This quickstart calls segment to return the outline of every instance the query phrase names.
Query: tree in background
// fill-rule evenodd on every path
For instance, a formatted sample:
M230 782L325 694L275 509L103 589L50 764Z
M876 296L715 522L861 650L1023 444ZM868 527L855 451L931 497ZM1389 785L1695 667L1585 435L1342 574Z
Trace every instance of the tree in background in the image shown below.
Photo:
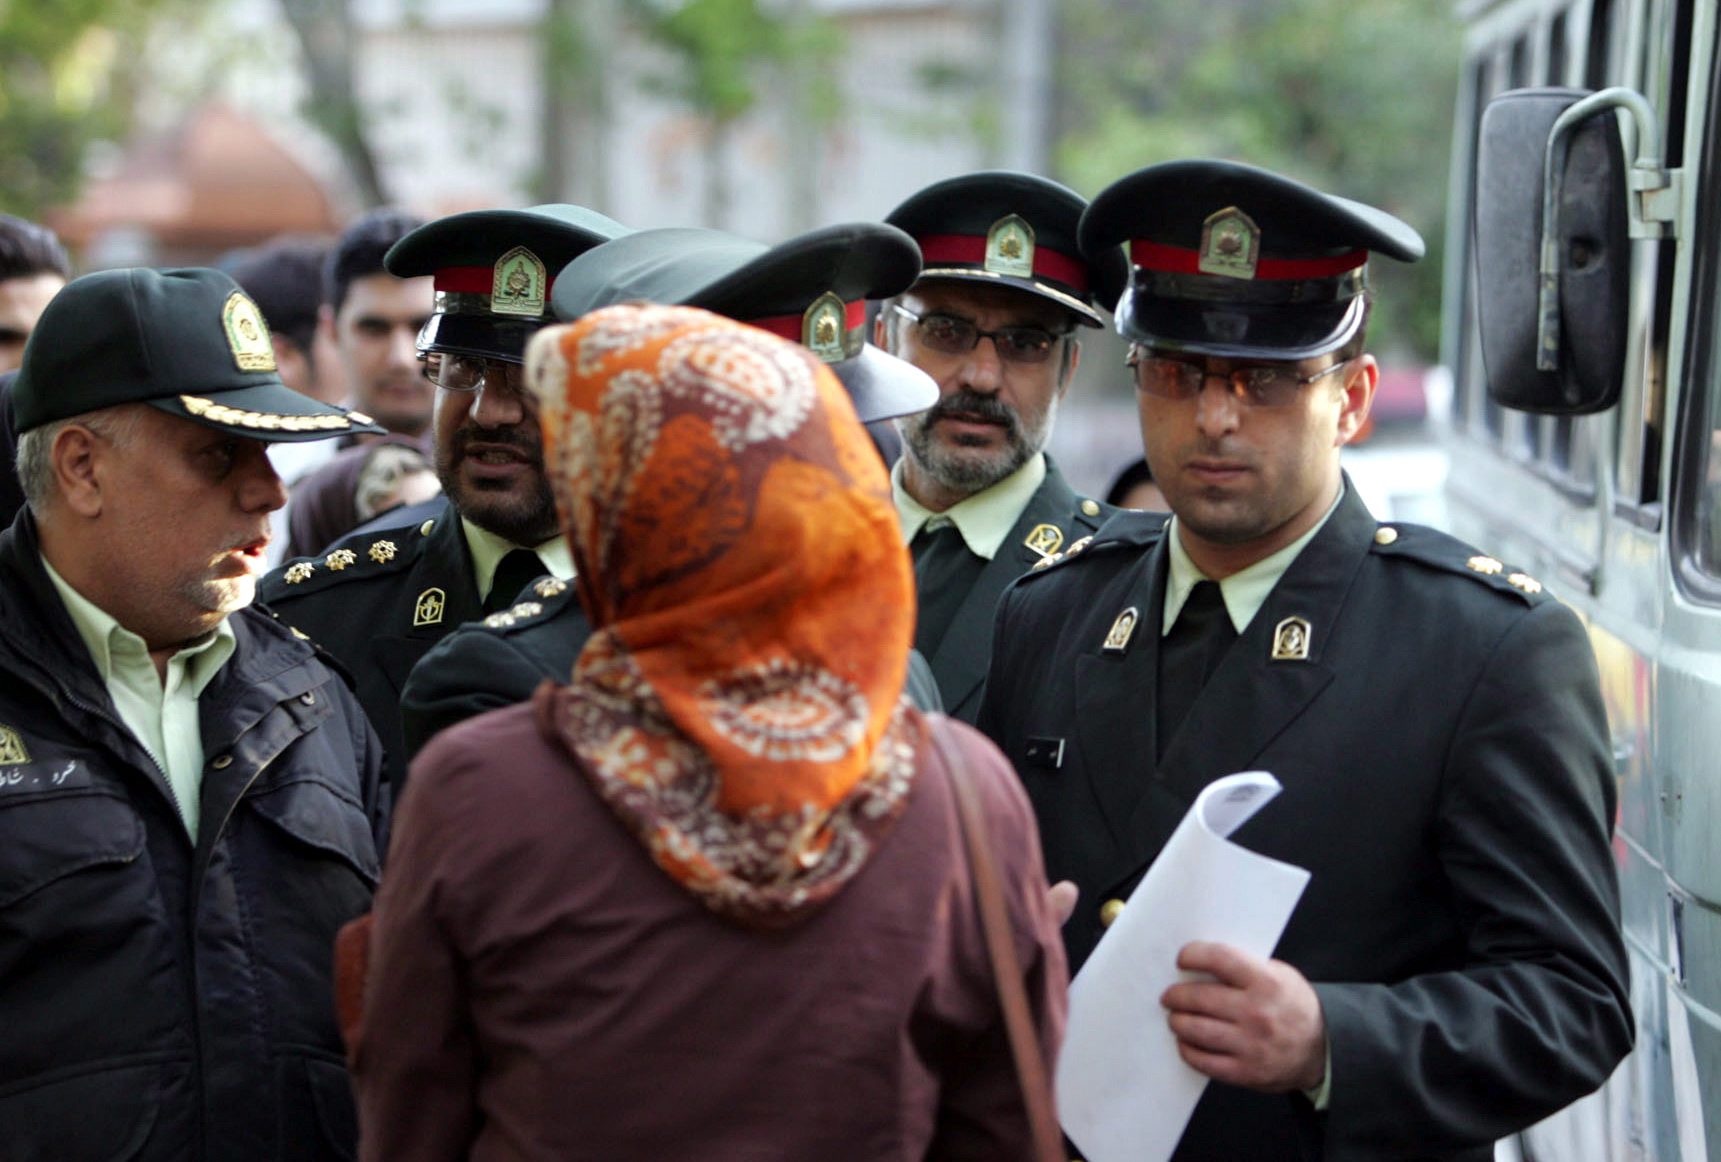
M1413 266L1381 261L1371 272L1380 291L1373 333L1379 346L1432 361L1438 350L1441 250L1452 115L1459 69L1460 34L1450 6L1415 0L1208 0L1196 6L1177 0L1064 0L1059 54L1056 168L1064 179L1090 195L1124 173L1155 162L1202 156L1231 158L1282 172L1322 189L1382 207L1416 226L1429 244L1429 256Z
M348 0L279 0L281 11L299 41L307 94L303 108L304 118L321 131L338 150L359 195L367 206L381 205L391 200L369 142L366 116L357 94L354 56L359 42Z
M92 144L125 136L148 56L135 50L158 21L169 16L190 19L198 8L197 0L61 0L52 4L0 1L0 157L5 159L0 180L0 210L38 219L44 210L70 202L79 185Z

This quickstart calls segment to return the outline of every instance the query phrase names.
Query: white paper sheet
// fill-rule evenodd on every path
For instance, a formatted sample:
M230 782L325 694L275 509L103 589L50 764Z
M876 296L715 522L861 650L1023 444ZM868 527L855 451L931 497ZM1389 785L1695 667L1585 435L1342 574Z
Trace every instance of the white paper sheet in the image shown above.
M1208 1081L1180 1059L1159 998L1169 985L1193 977L1176 969L1177 953L1190 941L1217 941L1263 957L1270 956L1311 875L1307 871L1260 855L1230 842L1227 837L1282 789L1272 774L1256 771L1228 776L1205 788L1072 983L1067 1031L1055 1074L1061 1125L1088 1162L1163 1162L1171 1155Z

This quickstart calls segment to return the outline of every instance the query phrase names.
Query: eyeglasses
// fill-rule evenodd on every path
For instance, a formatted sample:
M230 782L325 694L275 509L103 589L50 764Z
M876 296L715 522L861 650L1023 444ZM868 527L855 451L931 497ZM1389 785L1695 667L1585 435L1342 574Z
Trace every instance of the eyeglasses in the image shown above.
M501 360L474 357L443 352L433 352L421 357L421 375L443 390L458 392L472 392L499 381L517 394L524 388L524 369L521 365Z
M1134 371L1138 388L1151 395L1173 400L1185 400L1198 396L1209 378L1225 381L1237 398L1254 407L1282 407L1295 402L1300 389L1346 367L1349 361L1340 361L1311 374L1299 374L1292 364L1257 364L1235 365L1225 372L1209 370L1205 361L1200 359L1184 359L1151 354L1147 348L1132 347L1127 363Z
M898 304L892 304L894 309L916 324L919 341L928 348L945 354L960 355L973 351L981 338L991 338L1001 360L1024 364L1040 364L1049 359L1059 339L1068 334L1030 325L1013 325L990 331L980 330L972 320L941 313L918 314Z

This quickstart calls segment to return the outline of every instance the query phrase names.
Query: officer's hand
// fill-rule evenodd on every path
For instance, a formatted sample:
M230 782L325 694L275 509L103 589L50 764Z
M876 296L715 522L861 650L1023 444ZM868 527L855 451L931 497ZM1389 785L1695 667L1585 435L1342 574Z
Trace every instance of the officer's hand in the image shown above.
M1215 1080L1255 1090L1281 1092L1312 1089L1322 1084L1326 1065L1326 1032L1318 997L1307 980L1296 969L1281 961L1260 959L1223 944L1197 942L1184 946L1177 959L1179 969L1211 975L1214 980L1178 983L1161 995L1182 1057L1191 1067Z
M1047 898L1049 907L1060 926L1066 923L1073 914L1079 895L1079 890L1073 881L1064 880L1049 886Z

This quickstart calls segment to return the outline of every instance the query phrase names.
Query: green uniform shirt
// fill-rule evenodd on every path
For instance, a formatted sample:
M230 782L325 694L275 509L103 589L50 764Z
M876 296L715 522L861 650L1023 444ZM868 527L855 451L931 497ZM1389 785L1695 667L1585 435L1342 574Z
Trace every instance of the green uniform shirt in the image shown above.
M911 542L924 526L936 528L948 523L956 525L971 552L986 560L992 560L1043 482L1047 471L1044 453L1038 453L1005 479L962 500L941 513L933 512L909 495L902 483L902 460L898 461L891 473L892 491L906 543Z
M499 563L508 552L521 547L483 529L462 516L462 528L473 561L475 581L481 602L487 600ZM572 580L575 572L571 552L564 535L558 535L535 546L526 546L536 553L550 574L564 581Z
M145 642L71 587L44 558L43 567L59 594L108 691L122 721L155 760L167 780L193 844L197 840L204 754L200 730L199 697L237 647L234 632L225 618L207 635L176 652L168 661L164 680L158 673Z

